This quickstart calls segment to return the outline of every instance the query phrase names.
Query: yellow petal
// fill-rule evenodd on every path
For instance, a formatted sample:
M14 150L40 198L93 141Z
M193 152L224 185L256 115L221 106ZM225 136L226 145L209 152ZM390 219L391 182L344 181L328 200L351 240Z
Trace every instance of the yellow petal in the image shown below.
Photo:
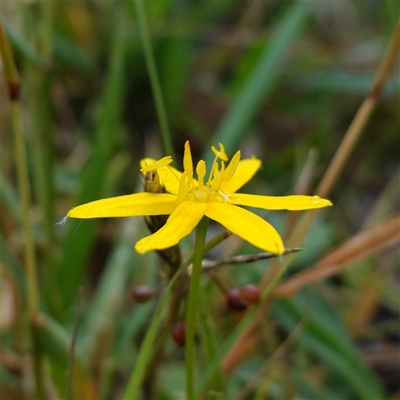
M333 205L329 200L321 198L317 196L292 195L288 196L266 196L236 193L229 195L229 202L232 204L261 208L269 210L304 210L321 208Z
M169 194L139 193L128 195L115 197L98 200L75 207L70 210L67 215L68 218L77 218L86 219L93 218L116 217L142 216L151 215L164 215L171 214L175 208L176 196Z
M220 202L210 202L206 214L206 216L220 223L230 231L262 250L282 255L284 248L282 241L277 231L267 222L255 214L254 214L247 210L235 206Z
M170 156L166 156L157 161L155 161L144 166L140 166L143 167L139 170L142 172L149 172L160 168L166 166L172 162L172 157Z
M140 161L140 165L141 169L142 169L157 162L158 161L152 158L147 157L145 158Z
M241 160L238 164L236 171L231 179L227 181L222 183L221 187L221 191L228 193L234 193L250 180L258 170L261 165L261 161L255 158L249 159Z
M167 192L174 194L177 194L179 189L179 185L182 174L181 172L174 168L170 166L166 166L158 169L158 171L160 178L161 183L165 186Z
M182 173L173 167L168 165L157 169L160 179L161 184L166 187L166 191L173 194L177 194L179 189L179 184L181 177ZM150 166L157 161L149 157L144 159L142 159L140 163L141 169L146 168L146 166Z
M191 232L204 215L207 209L207 203L194 201L184 201L173 212L168 219L166 224L159 230L153 234L138 241L135 246L136 251L140 253L144 253L151 250L161 250L175 245L184 237L190 234Z

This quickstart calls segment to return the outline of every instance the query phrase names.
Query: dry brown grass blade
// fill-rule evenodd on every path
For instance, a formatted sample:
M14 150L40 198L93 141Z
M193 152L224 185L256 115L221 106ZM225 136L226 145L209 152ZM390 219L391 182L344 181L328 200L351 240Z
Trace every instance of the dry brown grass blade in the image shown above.
M364 335L372 318L376 313L380 303L380 293L377 287L375 280L371 279L371 281L361 287L357 293L357 296L353 304L350 308L346 316L346 324L351 337L358 337Z
M400 213L398 213L371 227L361 231L340 245L312 267L304 271L299 273L275 289L274 294L280 296L292 296L300 289L306 285L319 280L323 279L339 272L351 263L376 253L387 246L400 239Z

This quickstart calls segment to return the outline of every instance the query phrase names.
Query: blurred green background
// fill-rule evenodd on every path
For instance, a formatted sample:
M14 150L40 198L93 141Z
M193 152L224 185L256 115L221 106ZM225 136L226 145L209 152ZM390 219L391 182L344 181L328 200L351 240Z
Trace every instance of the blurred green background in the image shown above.
M108 1L1 3L1 17L14 52L21 80L21 107L31 186L32 210L39 279L40 310L39 335L47 398L64 398L69 349L77 309L81 310L75 361L77 374L72 399L117 399L123 392L156 301L140 304L133 302L131 292L137 284L160 285L159 262L155 254L137 255L132 245L148 231L142 219L68 220L65 226L54 226L75 205L97 199L141 191L139 160L145 156L156 158L165 156L156 108L139 33L134 2ZM292 193L307 159L313 161L306 194L312 195L369 89L399 15L399 2L387 0L377 2L171 1L145 2L152 47L164 100L176 167L181 168L184 141L190 140L194 160L211 157L210 146L223 142L230 157L240 148L245 159L254 155L263 160L263 167L246 188L247 193L283 195ZM257 350L247 355L230 374L221 374L209 384L206 398L236 398L303 317L309 322L242 398L273 399L399 399L399 247L394 244L353 264L339 274L312 284L291 299L275 299L260 325ZM303 244L305 249L291 264L284 279L316 263L335 246L399 209L399 64L387 81L376 108L329 197L335 206L322 212ZM4 77L2 77L1 138L1 359L0 382L2 398L9 400L27 398L32 388L25 317L27 284L22 253L23 241L12 132ZM208 277L203 278L201 314L199 341L204 344L206 334L215 353L238 320L226 307L223 296ZM175 399L184 396L183 350L169 339L155 386L156 399ZM252 264L222 268L217 272L237 285L258 284L270 263L263 261ZM212 257L256 252L251 246L231 237L213 252ZM273 212L265 215L282 234L288 212ZM207 356L199 356L199 371L207 371ZM183 244L184 255L190 255L190 239Z

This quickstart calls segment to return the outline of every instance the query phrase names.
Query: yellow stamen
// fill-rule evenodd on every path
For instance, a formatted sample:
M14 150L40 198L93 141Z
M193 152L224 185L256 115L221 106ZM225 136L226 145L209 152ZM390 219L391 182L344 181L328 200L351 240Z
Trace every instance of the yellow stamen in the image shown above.
M207 182L207 186L210 186L212 182L218 171L218 165L215 159L212 165L210 173L209 172L209 177Z
M179 204L184 200L186 196L189 191L191 182L192 179L189 179L187 171L184 171L181 177L180 182L179 188L177 196L177 200L176 203Z
M221 186L222 180L224 173L225 169L225 165L223 161L221 163L221 169L216 169L213 181L212 182L212 186L215 191L219 191Z
M217 150L213 145L211 148L216 157L224 161L228 161L228 157L226 154L225 149L223 144L219 143L220 150Z
M184 166L184 170L189 172L190 171L191 171L190 175L192 175L193 167L193 165L191 153L189 143L190 142L186 141L184 151L184 157L183 162Z

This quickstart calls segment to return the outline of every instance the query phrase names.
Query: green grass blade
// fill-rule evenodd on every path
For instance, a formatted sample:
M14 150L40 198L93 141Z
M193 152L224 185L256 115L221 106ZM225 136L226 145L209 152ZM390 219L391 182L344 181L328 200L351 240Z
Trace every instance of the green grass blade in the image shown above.
M228 112L225 116L207 149L208 150L210 146L220 142L224 144L229 155L233 154L241 141L246 134L251 121L259 109L266 96L271 90L275 82L281 71L280 66L284 60L290 47L294 40L298 38L299 33L307 17L309 4L303 1L299 1L291 8L283 18L271 37L268 37L260 57L252 72L248 78L238 96ZM212 156L207 152L206 163L212 163Z
M145 7L143 0L134 0L134 5L136 9L139 30L145 57L146 63L155 102L157 114L160 126L160 131L165 154L171 156L176 163L176 161L167 115L165 103L159 78L155 62L152 45L149 32Z
M119 120L125 79L124 66L124 58L126 50L126 30L124 24L117 24L113 45L110 56L111 64L104 96L92 155L82 174L80 189L75 204L82 204L100 198L103 190L103 184L109 159L116 144L114 133ZM93 241L96 224L95 220L82 221L76 220L68 220L68 232L64 244L64 258L60 272L60 279L62 283L64 305L67 307L73 304L78 287L82 284L84 276L84 265Z
M213 360L211 360L209 365L202 375L200 381L196 387L195 398L199 398L206 391L209 386L211 381L216 377L220 370L220 366L225 356L243 332L244 332L248 325L254 317L257 310L259 306L254 306L245 316L240 322L232 331L228 338L219 346L219 350L217 351Z
M163 312L166 306L172 286L182 268L181 268L165 289L163 293L151 320L144 339L141 346L133 371L122 399L125 400L129 400L139 398L139 395L141 383L146 371L147 366L152 354L152 348L155 342L158 329L161 323Z
M5 264L8 269L11 273L17 285L19 292L24 303L26 302L26 282L23 268L18 260L12 253L5 245L5 240L2 234L0 232L0 258Z
M68 357L72 340L71 336L62 325L50 317L42 313L36 322L36 327L40 335L41 343L47 354L65 365L68 363ZM82 354L76 351L75 356L83 360Z
M66 65L70 65L75 67L87 73L91 73L95 68L92 60L74 43L65 36L57 33L54 37L54 54L56 58Z
M8 26L5 26L5 30L13 46L18 54L31 62L36 65L40 67L45 67L46 64L43 58L30 43Z
M299 343L303 345L312 352L317 355L347 381L359 398L367 400L374 398L382 398L382 394L380 386L373 374L365 365L351 344L347 336L343 336L338 330L330 326L323 314L319 317L313 313L311 315L307 315L304 330L298 339ZM298 303L291 300L277 300L274 304L273 310L286 327L291 330L301 321L305 311L300 307Z
M126 297L127 285L132 274L132 265L136 265L132 245L132 241L130 237L120 239L117 243L107 262L101 277L97 292L90 306L89 312L90 316L88 324L85 328L87 334L98 340L99 326L106 324L110 329L114 330L117 325L117 320L121 315ZM132 221L126 222L131 225ZM133 222L139 221L139 219Z
M3 171L0 171L0 199L2 207L6 206L5 207L12 217L16 222L20 222L21 218L21 214L18 201L18 195L14 189L5 178Z

